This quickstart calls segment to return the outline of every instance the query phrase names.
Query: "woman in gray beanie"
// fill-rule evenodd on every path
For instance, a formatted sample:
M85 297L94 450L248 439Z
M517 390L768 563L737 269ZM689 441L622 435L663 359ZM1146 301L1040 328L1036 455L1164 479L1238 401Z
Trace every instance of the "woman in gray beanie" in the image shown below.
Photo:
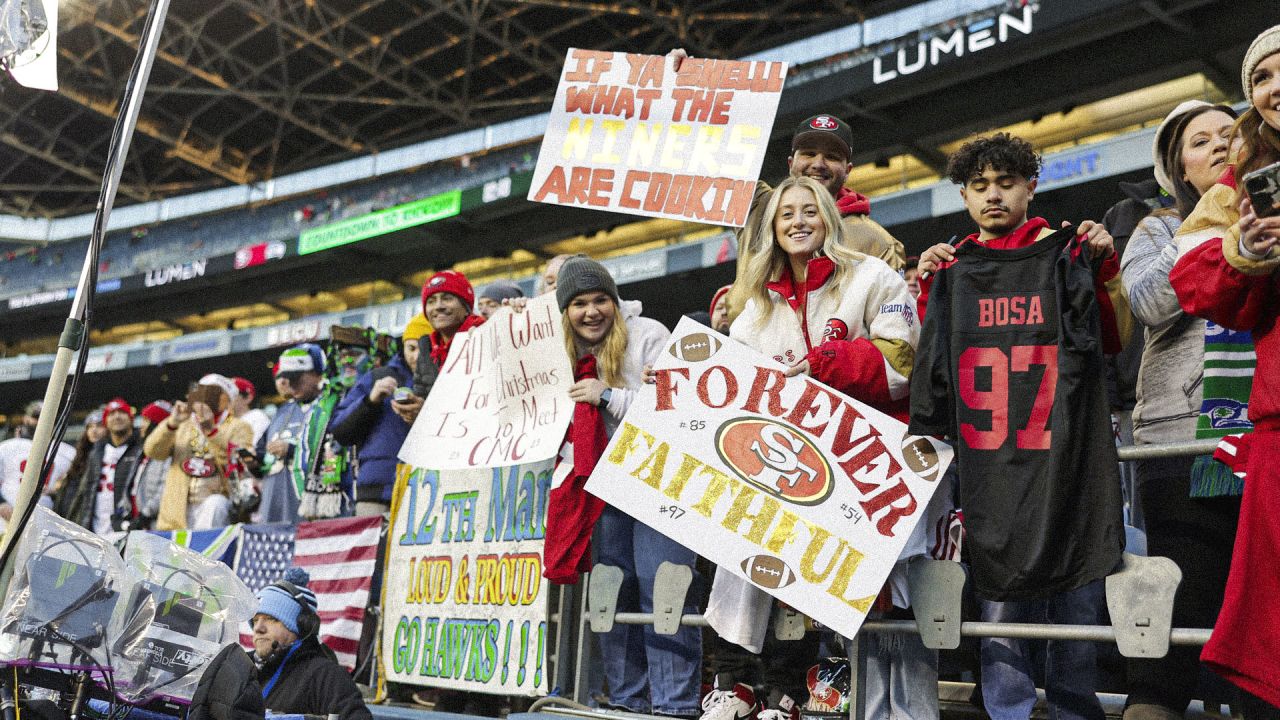
M545 550L545 575L554 583L575 583L580 572L589 569L593 530L597 563L619 567L625 576L618 611L653 612L653 576L664 561L687 566L694 572L695 553L616 508L607 506L581 489L641 385L644 366L653 364L671 336L659 322L641 317L639 302L620 303L616 284L606 268L589 258L577 255L565 261L557 275L555 291L576 382L568 392L575 405L561 462L573 464L568 477L551 493ZM701 638L699 629L685 626L673 637L657 636L652 626L617 625L599 638L612 708L634 712L687 717L699 715ZM684 613L697 613L696 606L687 602Z

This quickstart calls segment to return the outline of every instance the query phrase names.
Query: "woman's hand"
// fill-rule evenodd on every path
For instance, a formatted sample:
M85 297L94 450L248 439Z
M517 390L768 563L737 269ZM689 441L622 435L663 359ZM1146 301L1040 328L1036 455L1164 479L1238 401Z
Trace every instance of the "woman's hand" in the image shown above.
M571 400L578 402L587 403L594 406L599 406L601 395L607 387L601 380L589 378L578 381L569 388L569 395Z
M652 365L645 365L642 370L642 382L646 384L656 384L656 372Z
M520 313L524 311L528 302L528 298L520 297L515 298L505 298L502 300L502 304L511 308L516 313Z
M668 52L667 57L672 60L674 71L678 72L684 60L690 57L684 48L675 48Z
M810 367L808 359L802 359L801 361L787 369L784 374L785 377L793 377L801 374L810 375Z
M395 377L389 376L380 379L372 385L368 398L370 403L380 404L383 400L392 395L399 386L398 380Z
M1280 243L1280 215L1275 215L1268 217L1258 217L1253 208L1249 197L1245 195L1240 204L1241 217L1239 222L1241 247L1256 256L1265 256Z

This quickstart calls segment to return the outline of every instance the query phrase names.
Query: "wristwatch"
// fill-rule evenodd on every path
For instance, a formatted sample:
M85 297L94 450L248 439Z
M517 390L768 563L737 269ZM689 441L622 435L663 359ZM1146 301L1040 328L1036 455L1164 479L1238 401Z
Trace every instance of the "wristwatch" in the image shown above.
M612 388L607 388L601 393L599 402L597 407L602 407L607 406L611 399L612 395Z

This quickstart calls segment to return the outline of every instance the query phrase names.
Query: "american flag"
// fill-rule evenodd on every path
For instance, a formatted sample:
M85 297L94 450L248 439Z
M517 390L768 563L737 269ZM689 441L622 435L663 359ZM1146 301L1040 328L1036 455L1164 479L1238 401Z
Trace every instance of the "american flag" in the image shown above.
M334 651L339 664L350 670L355 667L366 606L369 599L380 543L383 519L380 515L299 523L297 527L293 563L307 570L311 577L309 587L317 595L319 616L322 622L320 640Z
M236 573L252 591L256 592L270 583L282 577L293 562L295 535L295 526L286 523L243 525L239 552L235 565Z
M255 594L262 588L283 576L285 572L293 563L295 536L295 526L287 523L246 525L242 527L240 547L234 566L235 572ZM241 646L252 650L252 635L247 628L242 628L239 638Z

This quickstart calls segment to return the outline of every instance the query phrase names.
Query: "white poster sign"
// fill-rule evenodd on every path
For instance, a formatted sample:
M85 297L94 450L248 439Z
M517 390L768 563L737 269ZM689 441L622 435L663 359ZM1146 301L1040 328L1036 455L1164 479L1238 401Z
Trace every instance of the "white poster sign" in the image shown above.
M677 72L670 57L570 48L566 58L528 196L533 201L737 227L745 225L787 71L786 62L685 58Z
M670 344L657 363L657 384L643 386L586 485L587 490L847 637L855 635L951 461L952 449L938 440L907 435L906 425L803 375L786 379L783 366L686 318L681 320Z
M524 311L518 313L503 307L484 324L454 337L444 363L423 408L400 450L400 459L410 465L440 469L482 468L527 463L554 457L558 453L573 412L567 389L574 383L559 312L554 294L530 299Z
M540 695L548 692L551 678L547 665L547 583L542 576L542 561L553 460L504 468L440 471L400 466L388 534L383 597L383 627L382 654L388 681L512 695Z

